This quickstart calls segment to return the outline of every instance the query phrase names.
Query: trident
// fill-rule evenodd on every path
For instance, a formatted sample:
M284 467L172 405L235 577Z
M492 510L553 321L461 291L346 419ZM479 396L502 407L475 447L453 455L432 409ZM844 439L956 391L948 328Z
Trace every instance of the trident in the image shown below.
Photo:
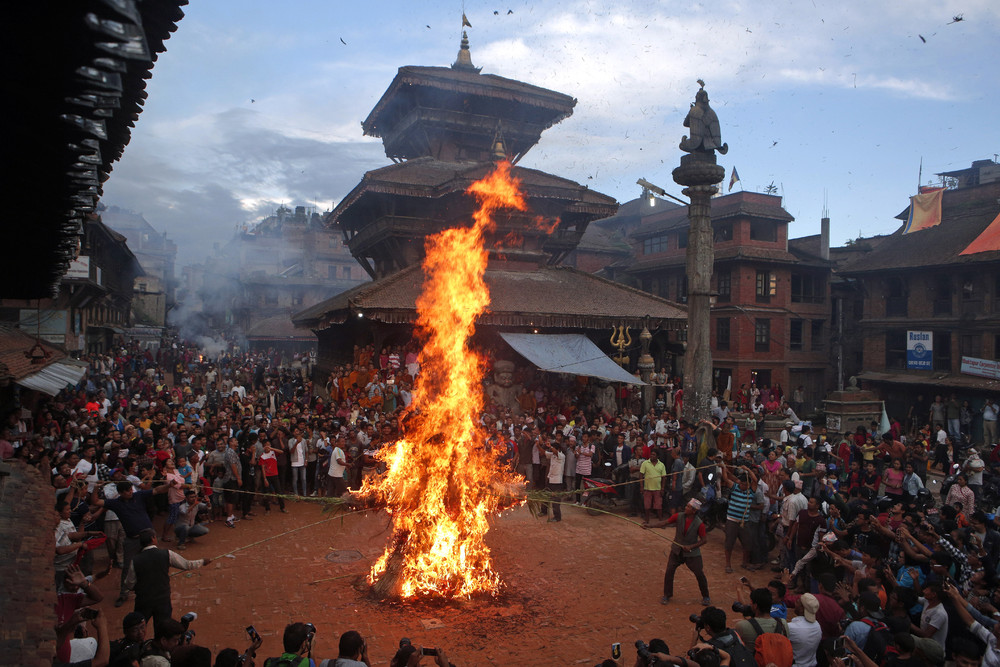
M629 361L629 357L625 353L625 349L633 344L630 334L630 327L623 325L617 327L611 326L612 334L610 338L610 344L618 350L618 356L612 357L620 366L625 367Z

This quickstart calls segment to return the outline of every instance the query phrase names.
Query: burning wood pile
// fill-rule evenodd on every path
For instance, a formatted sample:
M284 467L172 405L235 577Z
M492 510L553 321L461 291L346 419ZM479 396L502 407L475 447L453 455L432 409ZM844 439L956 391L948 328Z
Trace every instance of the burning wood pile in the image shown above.
M376 596L383 597L463 597L496 593L501 585L485 542L490 516L523 501L522 478L508 471L486 447L487 436L479 420L483 407L482 380L484 363L469 345L477 317L489 306L490 296L483 279L488 259L483 237L494 229L494 213L503 208L525 211L526 205L508 162L500 162L494 171L467 190L480 203L471 226L449 229L427 239L424 264L424 290L418 302L418 331L424 343L411 413L401 439L377 455L386 468L386 474L367 479L354 501L384 508L392 515L393 536L368 577Z

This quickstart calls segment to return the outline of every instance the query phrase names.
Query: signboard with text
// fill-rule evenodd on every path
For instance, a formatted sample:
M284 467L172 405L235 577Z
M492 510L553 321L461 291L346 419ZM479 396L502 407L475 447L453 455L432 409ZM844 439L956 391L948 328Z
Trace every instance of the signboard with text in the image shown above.
M918 370L933 370L933 332L929 331L907 331L906 362L907 369Z
M71 263L69 268L62 278L66 279L77 279L86 280L90 278L90 257L82 255L74 259Z
M993 379L1000 379L1000 362L996 361L963 356L961 359L961 367L960 372L963 374Z

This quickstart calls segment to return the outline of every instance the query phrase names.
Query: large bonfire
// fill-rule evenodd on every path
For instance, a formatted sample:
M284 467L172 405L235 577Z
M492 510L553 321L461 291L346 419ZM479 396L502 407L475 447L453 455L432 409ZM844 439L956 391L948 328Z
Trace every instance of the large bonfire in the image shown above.
M500 162L495 170L466 190L480 202L471 226L449 229L426 239L423 292L417 302L419 336L422 341L421 367L415 383L411 408L401 439L377 454L386 467L385 474L367 480L358 495L376 505L385 507L392 517L393 535L385 551L370 571L369 582L380 597L467 597L476 593L496 593L501 583L491 564L490 551L485 542L489 517L515 502L508 489L519 481L498 463L496 453L486 448L487 436L481 424L483 360L469 347L476 319L490 305L489 293L483 278L488 256L484 243L485 235L494 229L494 214L501 209L525 210L525 202L508 162Z

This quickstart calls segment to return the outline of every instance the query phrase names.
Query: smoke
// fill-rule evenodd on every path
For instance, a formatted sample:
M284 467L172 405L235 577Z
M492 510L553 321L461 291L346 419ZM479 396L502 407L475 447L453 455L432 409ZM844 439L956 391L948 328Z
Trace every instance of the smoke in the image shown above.
M221 339L211 338L207 336L197 336L193 341L199 346L201 354L210 359L216 359L224 353L228 346L227 342Z
M177 328L181 338L197 343L208 357L231 342L244 350L248 349L246 338L259 324L264 338L271 336L275 330L286 331L290 329L293 314L323 301L366 280L367 276L345 248L341 232L324 227L320 214L303 207L289 208L282 206L255 225L241 225L226 244L216 244L211 255L204 262L183 266L177 297L178 305L168 315L169 324Z

